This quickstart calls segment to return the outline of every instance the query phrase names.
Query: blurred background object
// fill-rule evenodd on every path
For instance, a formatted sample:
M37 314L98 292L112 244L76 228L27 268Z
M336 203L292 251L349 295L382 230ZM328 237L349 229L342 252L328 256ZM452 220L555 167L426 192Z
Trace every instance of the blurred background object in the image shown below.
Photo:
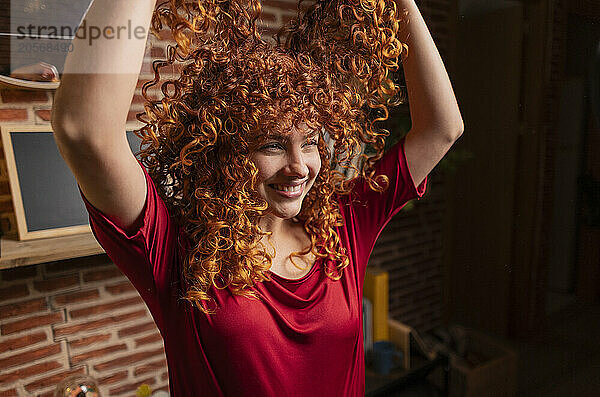
M27 80L38 81L59 81L59 74L57 68L53 65L49 64L45 62L40 62L30 65L22 66L11 71L10 76L14 78Z
M81 24L85 13L93 0L0 0L0 75L8 76L24 80L35 81L58 81L63 68L66 56L71 49L71 42Z
M76 374L68 377L62 380L57 386L55 392L55 397L100 397L100 394L98 390L98 382L91 376L83 374Z

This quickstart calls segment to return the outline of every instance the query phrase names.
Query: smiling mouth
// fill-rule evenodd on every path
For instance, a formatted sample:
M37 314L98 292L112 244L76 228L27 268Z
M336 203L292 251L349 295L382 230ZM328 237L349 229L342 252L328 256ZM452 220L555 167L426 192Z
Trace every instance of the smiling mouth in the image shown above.
M288 198L299 198L304 194L304 190L306 185L306 181L301 184L294 186L287 185L271 184L267 185L281 196Z
M292 186L288 185L270 184L269 186L273 188L278 191L281 191L290 193L294 193L301 192L305 186L306 182L302 182L304 183L298 185Z

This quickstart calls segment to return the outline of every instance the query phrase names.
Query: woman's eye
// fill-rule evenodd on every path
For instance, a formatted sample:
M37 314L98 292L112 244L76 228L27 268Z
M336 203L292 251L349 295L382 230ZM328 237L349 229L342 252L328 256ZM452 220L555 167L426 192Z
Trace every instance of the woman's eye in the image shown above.
M262 147L262 149L271 150L280 149L282 148L280 144L276 143L271 143L273 144L269 144Z
M273 143L262 146L262 150L272 151L279 150L283 150L285 149L281 144L277 143ZM307 141L305 145L312 146L317 146L318 144L318 140L310 140L312 141Z

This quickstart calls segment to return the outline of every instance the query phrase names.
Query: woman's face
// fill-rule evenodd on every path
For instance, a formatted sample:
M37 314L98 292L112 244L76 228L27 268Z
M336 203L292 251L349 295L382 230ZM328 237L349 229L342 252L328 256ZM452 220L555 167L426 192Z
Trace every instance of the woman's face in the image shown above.
M250 157L259 170L257 191L268 203L270 213L280 218L290 219L296 216L300 211L304 198L313 185L321 167L321 160L318 149L319 130L310 130L305 124L300 124L300 129L293 127L291 133L285 135L271 134Z

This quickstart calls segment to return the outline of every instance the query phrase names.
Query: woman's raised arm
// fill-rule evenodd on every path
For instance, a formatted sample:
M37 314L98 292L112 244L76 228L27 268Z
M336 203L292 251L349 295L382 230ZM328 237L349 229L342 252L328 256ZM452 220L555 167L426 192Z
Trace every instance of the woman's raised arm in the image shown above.
M464 130L463 122L450 80L438 51L420 12L416 5L414 0L395 0L397 8L408 11L408 24L403 35L398 39L408 44L408 55L402 61L407 86L412 126L405 139L405 150L408 167L417 187L435 166L440 161Z
M143 59L148 32L156 0L95 0L88 11L73 44L73 50L67 55L60 85L55 94L52 112L52 125L55 139L60 152L76 178L81 189L88 201L101 211L116 218L121 227L129 228L141 213L146 197L146 181L142 170L130 149L126 136L127 117Z

